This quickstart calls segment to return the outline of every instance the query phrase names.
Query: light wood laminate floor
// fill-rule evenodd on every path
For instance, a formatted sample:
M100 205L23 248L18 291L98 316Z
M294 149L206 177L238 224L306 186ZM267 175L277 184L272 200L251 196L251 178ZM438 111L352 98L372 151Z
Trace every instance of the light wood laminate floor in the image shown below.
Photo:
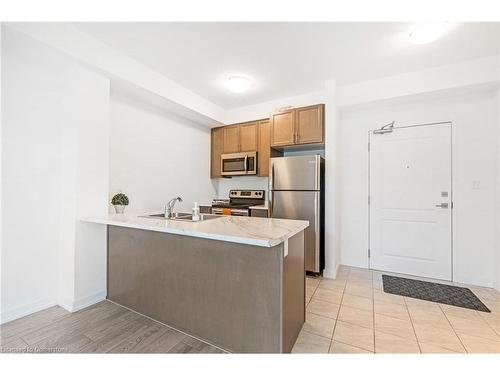
M492 312L488 313L389 294L383 292L382 272L342 266L339 271L337 279L306 278L306 322L293 349L292 353L481 353L500 353L500 294L491 288L468 286L486 305ZM447 283L452 285L465 286L459 284Z
M337 279L306 278L306 322L291 353L500 353L500 294L493 289L468 286L487 306L492 312L488 313L383 293L381 272L341 266ZM111 302L104 301L75 313L69 313L61 307L53 307L0 326L0 348L2 352L109 353L223 353L222 350Z
M177 353L224 353L220 349L196 339L149 318L108 301L103 301L75 313L70 313L60 307L56 306L7 323L0 326L0 348L3 353Z

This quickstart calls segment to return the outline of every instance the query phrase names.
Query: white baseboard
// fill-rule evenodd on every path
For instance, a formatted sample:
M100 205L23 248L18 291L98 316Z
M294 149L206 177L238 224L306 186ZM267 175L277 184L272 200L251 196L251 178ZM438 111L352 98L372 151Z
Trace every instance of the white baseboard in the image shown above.
M325 268L323 272L323 276L326 278L331 279L335 279L338 271L339 265L337 264L333 270L332 270Z
M106 298L106 290L95 292L71 301L70 299L60 298L58 302L51 298L42 299L38 301L0 312L0 325L45 309L51 307L58 305L70 312L75 312L89 306L99 302Z
M59 297L58 304L60 306L66 310L70 312L75 312L89 306L101 301L106 298L106 290L91 293L79 298L75 299L64 297Z
M57 305L57 302L52 298L46 298L14 308L4 311L0 312L0 325L14 320L31 314Z
M74 300L71 307L72 307L71 312L75 312L84 308L92 305L106 299L106 290L102 290L100 291L91 293L87 295Z
M58 299L58 305L63 308L69 312L72 312L73 306L73 299L68 297L64 297L60 296Z

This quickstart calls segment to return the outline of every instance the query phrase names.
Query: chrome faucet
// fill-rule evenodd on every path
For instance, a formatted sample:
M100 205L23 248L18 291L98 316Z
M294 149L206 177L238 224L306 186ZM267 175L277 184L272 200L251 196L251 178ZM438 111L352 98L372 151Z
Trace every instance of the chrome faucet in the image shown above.
M177 201L181 202L183 201L181 197L177 197L172 199L166 204L165 209L165 218L172 218L174 215L173 211L175 204Z

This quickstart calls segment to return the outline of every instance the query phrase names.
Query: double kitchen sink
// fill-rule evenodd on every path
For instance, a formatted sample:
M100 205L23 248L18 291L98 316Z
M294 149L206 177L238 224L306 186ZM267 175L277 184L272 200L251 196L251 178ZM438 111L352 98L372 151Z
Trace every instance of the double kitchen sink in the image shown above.
M192 215L193 214L187 213L177 212L179 213L175 213L173 217L167 219L163 213L159 214L155 214L144 216L139 216L145 218L160 219L171 220L184 221L195 222ZM195 221L204 221L221 217L220 215L206 214L200 214L200 219Z

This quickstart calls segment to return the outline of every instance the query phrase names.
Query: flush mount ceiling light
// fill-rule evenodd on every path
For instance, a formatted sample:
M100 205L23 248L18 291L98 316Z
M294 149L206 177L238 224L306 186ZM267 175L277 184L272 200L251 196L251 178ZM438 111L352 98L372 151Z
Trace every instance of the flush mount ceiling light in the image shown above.
M411 28L409 33L409 37L412 42L416 44L422 44L429 43L436 40L440 37L447 31L450 26L449 22L422 22L416 24Z
M231 91L235 93L242 93L246 91L250 88L251 84L250 80L248 78L241 76L232 76L227 79L226 83L226 87Z

